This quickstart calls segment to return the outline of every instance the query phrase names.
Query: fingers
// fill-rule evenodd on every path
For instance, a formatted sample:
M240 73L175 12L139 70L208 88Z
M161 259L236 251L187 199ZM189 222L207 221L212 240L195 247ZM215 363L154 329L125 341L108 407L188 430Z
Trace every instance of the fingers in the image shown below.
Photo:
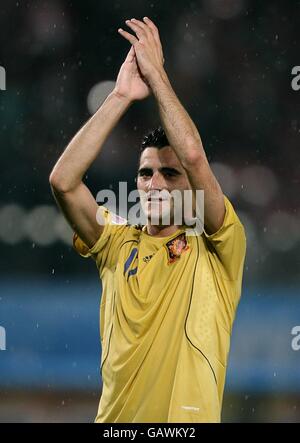
M159 37L158 29L154 23L148 17L144 17L143 20L144 21L138 20L137 20L134 18L128 21L138 26L146 32L152 31L151 32L155 37Z
M148 36L154 37L155 41L160 45L160 40L158 30L154 23L147 17L142 18L145 21L138 20L134 18L125 21L126 25L135 32L138 38L139 39L144 36Z
M144 23L140 21L135 19L130 19L132 20L126 20L126 24L130 29L134 31L138 39L142 42L143 42L143 39L147 38L151 35L152 35L151 31Z
M138 41L138 39L133 35L129 33L121 28L119 28L118 31L119 33L133 45L137 43Z
M146 24L151 30L155 39L160 43L160 41L158 29L154 23L154 22L149 19L148 17L144 17L143 19Z
M149 31L147 24L146 24L141 21L134 18L130 20L126 20L128 21L135 25L139 27L146 32L150 32Z
M151 31L155 41L160 50L162 61L164 65L165 60L163 54L162 46L161 43L158 29L152 20L151 21L148 17L144 17L143 19L146 24Z
M132 63L134 59L135 55L135 53L134 46L132 45L129 51L125 60L125 62L129 62Z
M163 63L164 61L161 42L160 39L158 29L152 20L151 21L148 17L144 17L142 21L134 18L130 20L125 21L126 25L137 35L135 36L125 31L121 28L117 31L133 45L135 45L137 42L144 43L144 40L148 38L153 39L159 49Z

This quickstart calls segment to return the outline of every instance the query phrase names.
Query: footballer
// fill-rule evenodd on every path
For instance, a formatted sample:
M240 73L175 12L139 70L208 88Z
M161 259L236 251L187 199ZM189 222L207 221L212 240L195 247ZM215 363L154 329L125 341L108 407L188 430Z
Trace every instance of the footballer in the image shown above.
M103 287L100 307L101 367L103 386L96 422L161 422L220 422L221 411L231 333L236 310L240 298L246 245L245 230L230 201L224 194L209 165L198 130L174 91L164 68L164 58L158 29L151 19L145 18L126 20L127 31L121 28L117 31L130 45L130 50L120 69L114 88L98 110L73 138L57 162L50 176L50 182L55 199L74 231L74 247L84 257L92 257L96 264ZM144 225L115 223L116 217L107 207L99 206L83 180L88 169L100 154L104 143L121 118L135 101L146 99L150 94L156 100L161 126L145 136L141 146L137 177L137 188L147 196L140 201L147 221ZM188 235L186 224L175 224L172 204L165 206L174 190L204 191L204 228L201 234ZM167 225L161 222L165 207L169 207L170 221ZM157 214L157 223L152 223L152 214Z

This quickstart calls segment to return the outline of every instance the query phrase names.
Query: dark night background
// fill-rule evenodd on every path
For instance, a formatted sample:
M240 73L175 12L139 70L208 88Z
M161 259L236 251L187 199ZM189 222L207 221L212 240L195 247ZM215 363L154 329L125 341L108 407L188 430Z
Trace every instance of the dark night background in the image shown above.
M96 268L92 261L82 259L71 248L72 233L57 210L49 186L49 174L59 156L71 138L104 98L106 81L114 82L129 48L117 31L127 18L149 16L159 28L166 61L166 70L177 94L197 125L209 160L224 189L238 211L247 231L248 249L244 277L244 290L235 330L223 412L224 421L300 421L300 352L291 350L292 328L300 324L299 273L300 219L299 209L300 145L300 92L292 89L292 67L300 65L300 1L261 2L257 0L149 1L14 1L2 0L0 8L0 65L6 69L6 91L0 91L0 239L1 253L0 276L0 325L6 328L7 350L0 353L0 421L82 421L94 419L101 385L97 367L99 358L98 329L98 309L100 290ZM101 155L87 174L86 182L95 195L102 189L118 189L118 182L127 180L129 189L134 189L139 147L142 136L160 123L154 99L150 98L132 106L108 139ZM25 396L30 404L25 412L22 406Z

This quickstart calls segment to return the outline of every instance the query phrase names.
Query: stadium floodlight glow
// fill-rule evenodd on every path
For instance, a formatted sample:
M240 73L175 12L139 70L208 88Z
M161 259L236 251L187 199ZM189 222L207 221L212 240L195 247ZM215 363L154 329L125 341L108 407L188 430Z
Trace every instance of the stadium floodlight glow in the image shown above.
M215 0L204 0L204 6L208 13L214 16L219 19L228 20L233 18L237 16L244 10L245 10L246 4L245 0L229 0L225 1Z
M97 110L102 103L113 90L115 86L115 81L109 81L111 80L107 81L100 82L94 85L91 89L88 95L87 100L87 106L90 114L93 115Z
M57 234L55 230L55 223L58 212L54 206L46 205L41 205L33 209L27 216L25 222L25 227L27 234L32 241L39 245L43 246L47 246L51 244L57 240Z
M235 196L238 190L237 176L233 169L229 166L225 164L219 162L211 163L211 168L213 172L221 186L224 193L227 197L231 198Z
M73 231L69 224L66 221L66 220L63 215L59 214L57 214L54 225L54 231L56 232L58 239L70 246L72 245Z
M26 215L25 211L20 205L16 204L9 204L2 207L0 211L0 239L4 242L10 245L14 245L23 240L25 236L23 220L25 219Z
M258 165L253 165L245 168L239 173L240 191L240 196L246 201L254 205L260 206L264 206L270 203L275 196L279 188L278 181L273 171L269 168L265 166Z
M299 227L299 223L297 218L292 214L285 212L274 212L267 218L264 236L264 240L271 250L282 252L286 252L296 247L300 237Z

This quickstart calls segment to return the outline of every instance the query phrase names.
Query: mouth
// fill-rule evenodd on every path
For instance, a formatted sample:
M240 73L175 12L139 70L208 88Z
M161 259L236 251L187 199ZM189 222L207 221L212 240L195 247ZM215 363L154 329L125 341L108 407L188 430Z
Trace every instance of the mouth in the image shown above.
M149 202L160 202L167 201L167 199L159 198L153 198L150 197L146 200Z

